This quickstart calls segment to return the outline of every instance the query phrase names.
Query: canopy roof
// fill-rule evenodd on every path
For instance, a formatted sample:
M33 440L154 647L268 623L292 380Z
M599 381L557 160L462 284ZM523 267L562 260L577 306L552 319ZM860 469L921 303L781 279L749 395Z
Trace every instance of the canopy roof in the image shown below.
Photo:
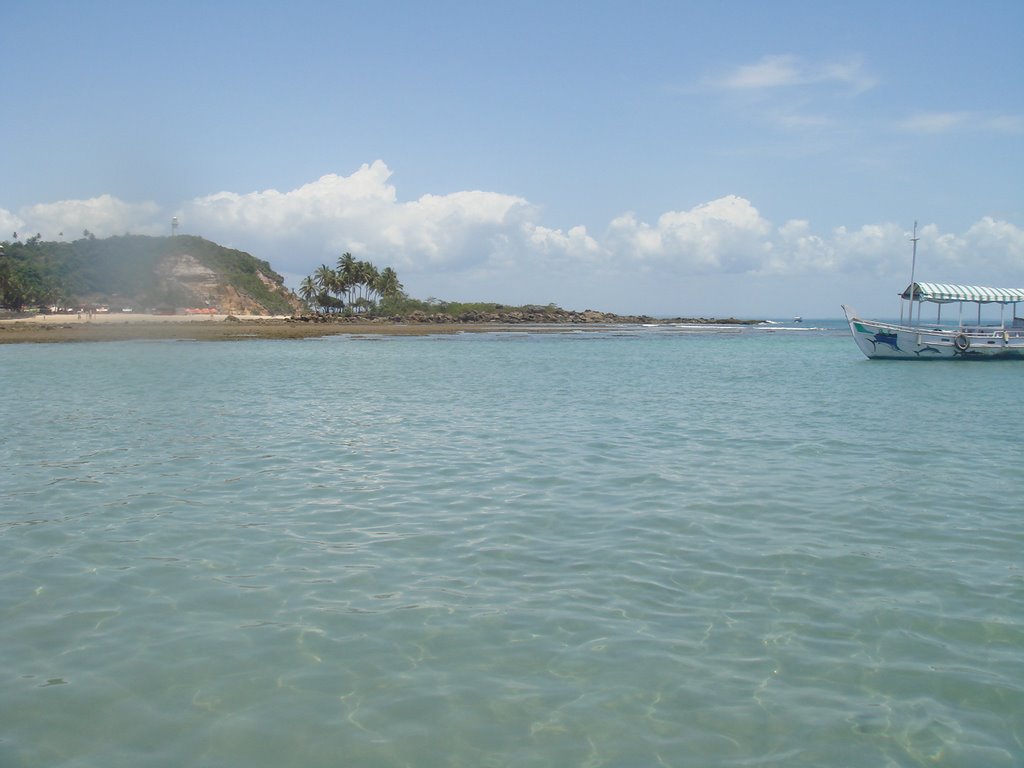
M901 294L901 298L938 303L959 302L990 303L1008 304L1009 303L1024 302L1024 289L1012 289L919 282L915 282L912 286L908 286ZM915 289L911 298L911 288Z

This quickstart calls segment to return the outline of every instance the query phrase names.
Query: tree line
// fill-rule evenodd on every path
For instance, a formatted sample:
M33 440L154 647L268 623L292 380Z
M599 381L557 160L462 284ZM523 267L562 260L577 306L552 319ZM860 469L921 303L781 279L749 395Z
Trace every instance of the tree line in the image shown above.
M395 271L390 267L379 270L370 262L358 260L348 251L338 258L335 268L323 264L299 283L299 294L309 305L324 313L340 313L365 314L377 309L381 300L402 299L407 297Z
M62 251L54 252L41 246L41 235L36 235L20 243L15 232L15 240L0 242L0 307L19 310L28 306L60 304L69 297L72 289L68 283L65 266L65 255Z
M172 307L189 306L200 299L178 281L161 274L159 266L165 259L188 254L217 275L218 282L251 298L273 314L290 313L294 302L279 288L284 279L268 263L244 252L223 247L197 236L153 237L129 234L98 239L86 229L81 238L70 242L43 241L39 234L21 241L15 232L13 239L0 241L0 307L18 311L26 308L107 303L114 299L137 306L154 307Z

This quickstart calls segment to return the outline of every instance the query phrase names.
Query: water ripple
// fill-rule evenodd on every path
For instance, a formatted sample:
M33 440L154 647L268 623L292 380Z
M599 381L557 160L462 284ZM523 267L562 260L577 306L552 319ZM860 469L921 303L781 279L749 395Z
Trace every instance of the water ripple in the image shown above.
M0 524L0 660L5 671L0 765L65 766L105 764L388 765L950 765L1017 766L1024 751L1024 573L1020 566L1019 405L995 418L976 392L1013 391L1019 377L1013 366L873 366L832 334L651 334L639 333L272 343L2 348Z

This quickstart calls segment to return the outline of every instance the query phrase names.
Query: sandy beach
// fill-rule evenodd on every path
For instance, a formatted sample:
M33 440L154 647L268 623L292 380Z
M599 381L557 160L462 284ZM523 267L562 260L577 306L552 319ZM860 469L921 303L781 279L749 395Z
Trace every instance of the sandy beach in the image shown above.
M130 314L93 314L91 318L84 314L39 315L14 319L0 319L0 343L42 343L138 340L170 340L225 341L252 339L301 339L343 334L423 335L506 330L525 330L524 326L489 323L402 323L387 321L314 322L282 317L207 315L158 315L134 313ZM552 324L541 328L531 325L530 330L559 330L567 328L565 324Z

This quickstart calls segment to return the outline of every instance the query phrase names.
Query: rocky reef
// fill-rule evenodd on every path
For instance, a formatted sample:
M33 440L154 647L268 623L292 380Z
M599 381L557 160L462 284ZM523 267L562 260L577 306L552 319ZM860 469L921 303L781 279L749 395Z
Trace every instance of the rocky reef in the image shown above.
M760 320L728 318L660 318L644 315L621 315L593 310L575 311L552 307L528 307L484 312L470 311L455 315L443 312L432 312L416 311L409 314L371 319L359 316L319 315L306 315L294 319L307 322L342 323L399 323L433 325L484 324L504 325L594 324L723 324L746 325L758 324Z

